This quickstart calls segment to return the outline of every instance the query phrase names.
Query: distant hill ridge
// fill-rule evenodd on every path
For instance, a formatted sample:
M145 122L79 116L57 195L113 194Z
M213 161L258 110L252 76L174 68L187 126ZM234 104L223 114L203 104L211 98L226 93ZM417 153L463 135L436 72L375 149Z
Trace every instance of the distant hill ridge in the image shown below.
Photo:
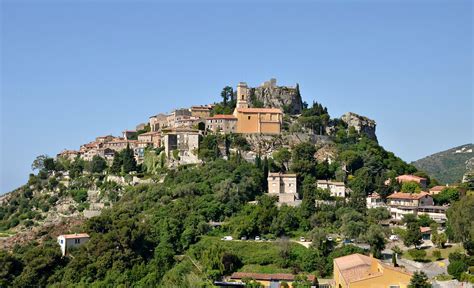
M474 159L474 146L472 143L463 145L427 156L412 163L416 168L424 171L441 182L447 184L461 182L463 175L474 168L468 163L473 163Z

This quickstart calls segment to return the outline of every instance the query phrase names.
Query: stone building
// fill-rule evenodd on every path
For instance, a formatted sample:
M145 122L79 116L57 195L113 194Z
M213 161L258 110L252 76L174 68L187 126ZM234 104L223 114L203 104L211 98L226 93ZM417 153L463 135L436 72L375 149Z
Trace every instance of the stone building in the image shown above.
M175 124L178 122L191 118L192 115L190 110L188 109L175 109L171 114L167 115L167 127L172 128L174 128L179 127Z
M163 131L164 135L162 137L162 145L168 159L173 159L179 163L188 164L199 163L198 155L199 143L201 135L198 130L185 128L176 128ZM177 153L178 159L176 159L173 151L178 151Z
M191 106L190 110L191 112L191 116L201 118L205 118L203 119L210 117L210 115L212 108L210 105L206 105L202 106Z
M279 204L298 205L299 199L297 192L297 178L296 174L271 173L269 173L267 178L268 184L268 194L271 196L277 196Z
M213 116L206 119L206 129L207 129L213 132L219 132L225 134L232 133L236 133L237 119L237 118L232 115L225 115L219 114Z
M153 116L149 117L149 122L151 132L156 132L161 131L161 129L165 128L168 126L168 122L167 117L169 116L161 113L160 114Z
M146 143L151 145L155 148L157 148L161 146L161 133L159 132L148 132L146 133L145 133L138 135L138 141Z

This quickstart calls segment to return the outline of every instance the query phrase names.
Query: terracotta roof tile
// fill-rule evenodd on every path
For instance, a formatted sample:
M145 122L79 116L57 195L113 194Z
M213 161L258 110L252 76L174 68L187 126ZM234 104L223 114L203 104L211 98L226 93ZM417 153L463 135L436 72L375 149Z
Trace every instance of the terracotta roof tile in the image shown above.
M222 119L231 120L237 120L237 118L232 115L218 114L208 118L206 119L209 120Z
M90 236L86 233L78 233L74 234L71 234L59 235L62 236L66 239L70 239L83 238L90 238Z
M423 191L419 193L410 193L396 192L392 194L387 197L389 199L399 199L414 200L418 200L426 196L427 195L431 195L428 193Z
M277 108L237 108L237 112L248 113L276 113L283 114L281 110Z

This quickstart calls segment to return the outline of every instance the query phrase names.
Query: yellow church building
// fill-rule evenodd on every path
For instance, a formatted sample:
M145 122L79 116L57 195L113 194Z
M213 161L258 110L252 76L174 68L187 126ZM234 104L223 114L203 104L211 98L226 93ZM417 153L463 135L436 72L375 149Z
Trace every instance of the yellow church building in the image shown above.
M237 122L236 133L244 133L279 134L281 131L282 120L283 114L281 110L276 108L249 108L248 102L249 90L247 84L243 82L240 82L237 87L237 103L233 114L236 119L237 117Z

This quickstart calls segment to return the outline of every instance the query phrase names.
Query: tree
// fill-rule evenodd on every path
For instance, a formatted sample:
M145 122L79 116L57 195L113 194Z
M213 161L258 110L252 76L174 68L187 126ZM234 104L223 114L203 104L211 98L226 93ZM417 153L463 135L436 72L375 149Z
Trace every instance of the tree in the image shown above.
M401 192L408 193L420 193L421 191L421 189L418 183L411 181L407 182L404 182L401 187Z
M407 226L406 232L405 236L403 240L405 246L410 247L411 245L415 245L415 247L421 244L422 242L422 234L420 230L420 227L418 223L409 223Z
M432 223L436 223L435 221L431 219L428 215L424 214L420 215L419 215L417 220L420 226L423 227L430 227Z
M466 271L467 271L468 267L468 266L465 262L461 261L452 261L452 263L450 259L450 263L448 266L447 270L449 275L451 275L455 278L459 280L460 280L461 274Z
M225 86L221 92L221 96L223 100L222 104L226 107L234 101L233 90L233 88L229 86Z
M410 288L431 288L432 286L429 282L429 280L426 274L422 271L415 271L412 277L408 286Z
M107 167L107 163L104 158L101 157L97 155L95 155L92 159L92 160L90 164L90 172L95 173L100 173L104 171Z
M370 246L370 250L374 257L379 259L382 255L381 256L381 252L385 247L385 236L384 234L381 226L377 224L372 224L369 228L364 238L365 238L367 242Z
M432 240L435 245L439 248L444 248L444 246L447 241L447 237L445 233L434 233L434 235L432 231Z
M273 153L273 158L275 161L280 167L282 171L286 171L289 167L289 162L291 159L291 154L288 148L281 148Z
M438 205L442 205L452 203L458 200L459 200L460 194L457 188L450 187L446 187L439 193L433 196L434 202Z
M425 250L414 249L410 249L409 251L408 249L408 254L416 261L424 261L427 254Z
M49 158L47 155L40 155L36 157L36 158L33 162L31 166L32 170L41 170L45 168L44 163L45 160Z
M115 152L113 160L111 167L110 168L110 172L114 174L119 174L121 171L122 163L122 159L120 153Z
M137 164L135 159L133 150L130 148L128 144L127 143L127 147L123 150L121 151L122 165L122 169L124 173L129 173L132 171L137 171Z
M472 221L472 215L474 215L474 195L466 195L458 201L454 202L447 212L447 235L449 239L460 242L465 242L474 239L474 221Z

